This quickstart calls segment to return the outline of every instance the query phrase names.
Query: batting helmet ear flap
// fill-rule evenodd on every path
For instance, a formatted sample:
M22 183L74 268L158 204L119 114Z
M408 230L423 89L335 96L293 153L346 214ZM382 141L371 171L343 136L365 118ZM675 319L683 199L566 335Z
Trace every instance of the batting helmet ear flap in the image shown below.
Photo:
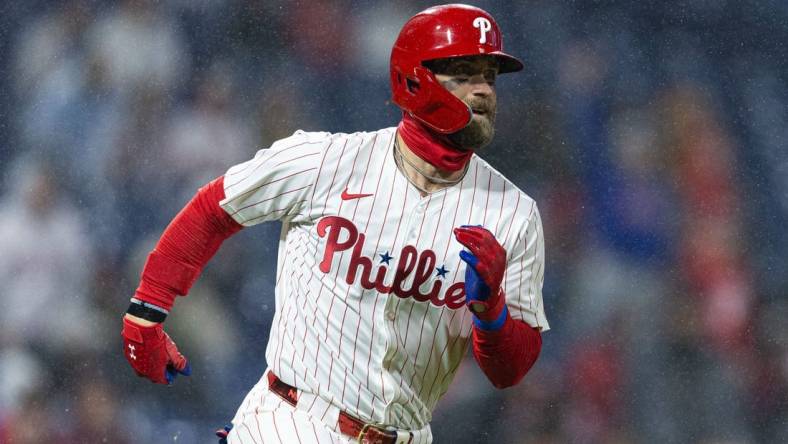
M472 120L472 111L468 105L445 89L430 70L424 67L414 67L415 78L409 77L397 69L392 74L397 77L391 81L397 83L397 89L401 92L398 96L398 104L404 109L408 111L417 119L431 128L442 134L448 134L456 132L467 126Z

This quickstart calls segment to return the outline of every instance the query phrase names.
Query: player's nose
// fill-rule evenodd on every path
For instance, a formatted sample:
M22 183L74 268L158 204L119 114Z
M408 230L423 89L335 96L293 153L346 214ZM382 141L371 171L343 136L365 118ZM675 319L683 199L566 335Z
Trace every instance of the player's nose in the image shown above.
M492 95L494 92L494 85L483 79L472 82L471 87L471 93L476 96L486 97Z

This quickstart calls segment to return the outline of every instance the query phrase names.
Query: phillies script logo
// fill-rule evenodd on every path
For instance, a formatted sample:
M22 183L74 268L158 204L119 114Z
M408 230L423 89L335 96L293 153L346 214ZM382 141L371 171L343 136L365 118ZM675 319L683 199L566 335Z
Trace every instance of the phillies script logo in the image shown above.
M402 299L411 297L420 302L428 301L438 307L445 305L453 310L462 307L465 301L464 282L457 282L450 286L441 294L443 280L435 280L429 293L422 293L419 288L430 279L437 261L435 253L431 250L424 250L419 253L414 246L407 245L402 248L393 281L391 287L383 284L388 269L387 265L378 265L374 280L370 279L373 268L373 260L361 254L365 241L365 237L350 220L335 216L327 216L320 220L317 227L318 235L322 238L328 238L323 258L319 265L320 270L326 274L330 272L335 253L353 249L345 281L352 285L356 283L360 271L360 283L362 287L369 290L374 289L383 294L394 294ZM411 275L415 276L409 288L404 288L404 283ZM347 239L340 242L341 237Z

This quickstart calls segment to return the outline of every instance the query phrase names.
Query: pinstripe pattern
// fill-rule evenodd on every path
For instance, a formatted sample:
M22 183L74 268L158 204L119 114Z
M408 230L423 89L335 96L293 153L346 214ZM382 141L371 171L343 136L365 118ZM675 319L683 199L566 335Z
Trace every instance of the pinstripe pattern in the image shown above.
M265 360L280 379L364 420L405 429L418 429L427 426L436 403L448 388L471 340L472 317L462 303L447 304L447 296L461 290L465 268L458 256L461 246L452 236L452 227L469 224L490 228L508 252L509 259L503 285L512 317L548 330L541 294L544 268L544 238L539 213L534 201L477 156L473 156L466 176L459 184L423 197L396 168L391 154L395 128L388 128L372 133L339 134L298 132L257 153L253 159L228 169L223 207L236 221L247 226L275 218L283 221L276 285L276 309ZM238 412L255 412L264 400L250 399ZM239 427L238 435L257 433L252 421L240 421L250 427ZM293 424L276 421L275 431L293 430ZM309 428L298 428L298 440L312 435ZM342 192L371 195L342 200ZM425 271L415 288L417 270ZM328 411L324 408L314 415L324 417ZM417 301L409 291L425 296ZM397 273L405 275L395 283ZM335 237L327 254L332 233Z
M233 427L228 436L228 444L350 444L356 442L348 437L339 433L306 410L294 407L287 403L278 396L270 391L263 384L257 384L243 402L236 416L233 420Z

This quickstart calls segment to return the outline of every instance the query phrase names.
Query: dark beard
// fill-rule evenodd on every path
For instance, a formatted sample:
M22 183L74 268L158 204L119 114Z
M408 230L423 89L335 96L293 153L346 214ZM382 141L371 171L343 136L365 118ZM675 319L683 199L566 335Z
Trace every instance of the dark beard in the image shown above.
M494 129L495 111L489 111L485 116L474 117L469 125L457 132L447 135L447 138L463 150L477 150L489 144L493 139L495 131Z

